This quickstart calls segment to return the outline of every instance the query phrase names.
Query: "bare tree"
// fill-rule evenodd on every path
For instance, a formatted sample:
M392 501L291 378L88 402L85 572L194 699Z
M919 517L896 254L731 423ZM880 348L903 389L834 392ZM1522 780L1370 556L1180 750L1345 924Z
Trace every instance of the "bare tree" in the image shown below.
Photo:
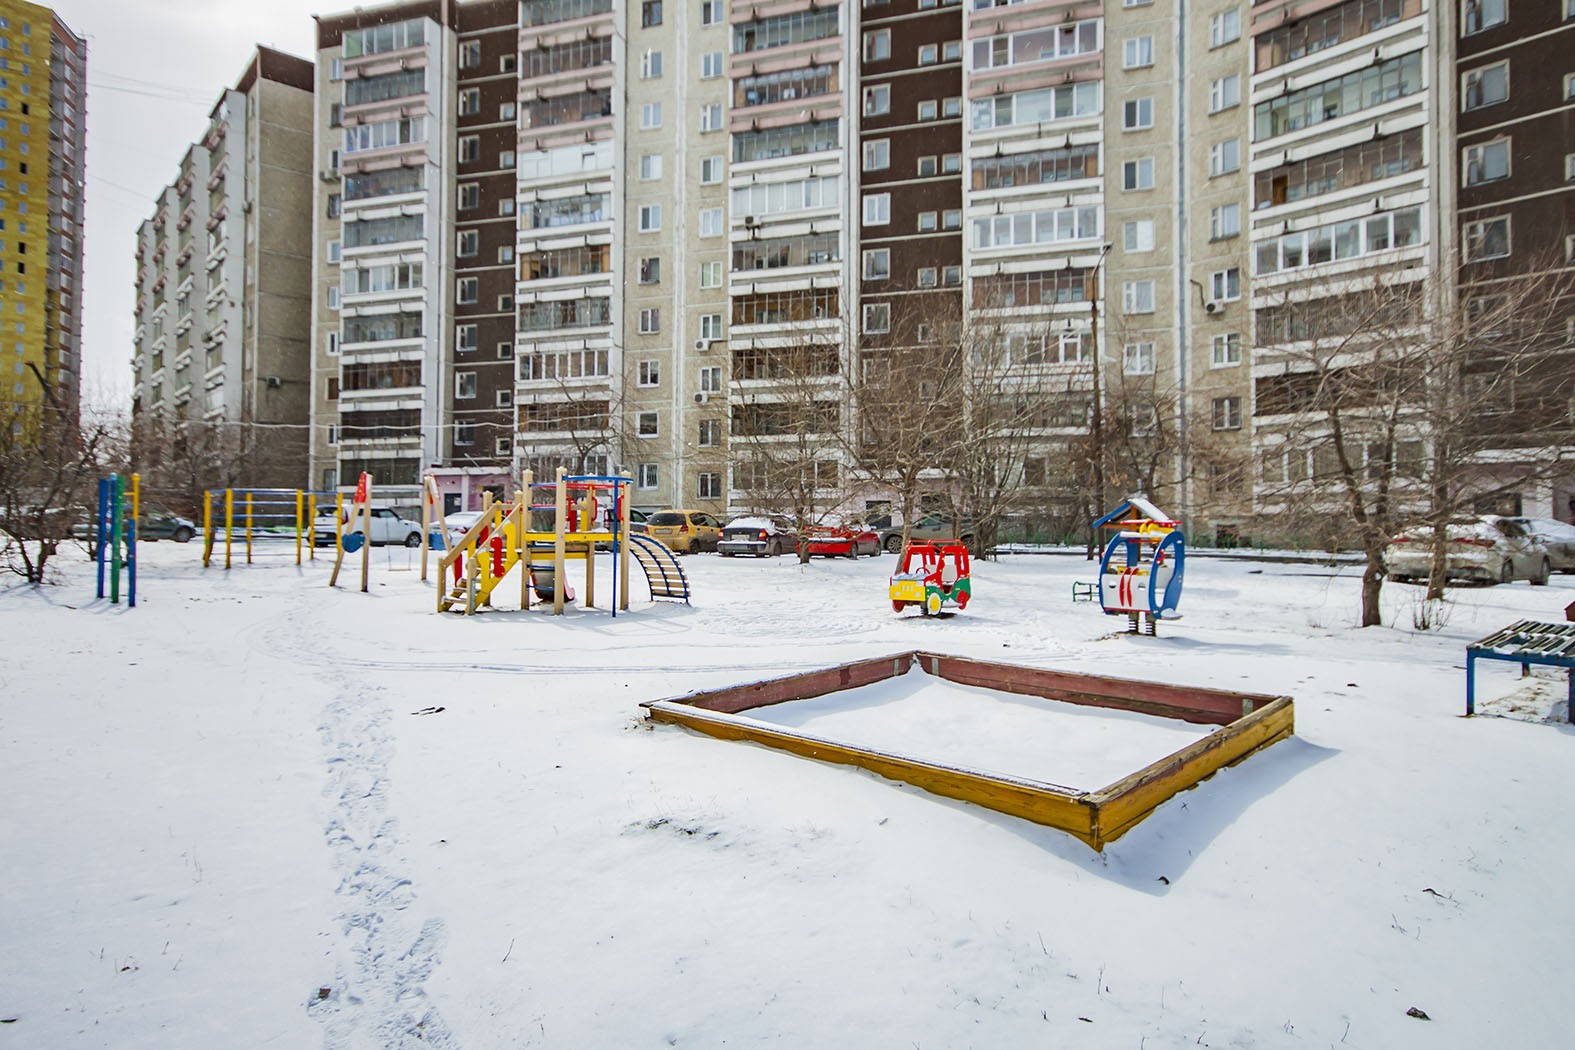
M1437 548L1429 595L1439 597L1443 587L1443 542L1448 521L1479 501L1520 488L1567 461L1568 421L1549 408L1569 395L1572 380L1564 329L1570 306L1569 278L1564 272L1500 279L1481 286L1446 266L1431 275L1407 274L1340 289L1325 289L1322 298L1282 301L1257 313L1260 362L1282 365L1283 372L1257 381L1256 409L1264 451L1263 510L1324 523L1334 542L1352 541L1364 554L1361 625L1381 624L1379 597L1385 576L1384 551L1399 526L1419 521L1433 525Z
M13 405L0 412L0 552L7 570L38 586L48 580L47 563L70 536L70 526L87 520L99 474L124 453L120 445L120 428L114 420L85 424L52 407Z

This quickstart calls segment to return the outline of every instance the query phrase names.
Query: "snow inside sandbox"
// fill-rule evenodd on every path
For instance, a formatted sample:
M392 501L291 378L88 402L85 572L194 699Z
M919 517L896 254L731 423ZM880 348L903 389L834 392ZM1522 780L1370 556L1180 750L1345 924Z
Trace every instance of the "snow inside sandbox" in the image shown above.
M744 714L752 720L791 729L829 741L940 764L1088 790L1102 788L1208 735L1215 728L1151 715L1081 705L963 685L916 671L902 676L817 697L750 709Z

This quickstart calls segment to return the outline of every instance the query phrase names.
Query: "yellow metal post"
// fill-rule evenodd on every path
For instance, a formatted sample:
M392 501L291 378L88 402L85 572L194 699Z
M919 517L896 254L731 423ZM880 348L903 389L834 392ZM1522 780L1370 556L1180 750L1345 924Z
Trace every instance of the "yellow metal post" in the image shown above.
M225 493L225 567L228 571L232 566L232 543L233 521L233 489L226 488Z
M306 524L309 529L315 529L316 505L315 492L307 495ZM308 560L315 561L315 530L310 534L310 541L308 547Z
M211 490L205 490L203 496L203 526L204 538L203 565L205 569L210 566L213 541L212 502L212 494Z
M252 564L253 522L253 496L248 491L245 495L245 528L246 560L247 564Z
M302 563L302 516L304 508L304 494L299 488L296 492L296 531L296 563L299 567Z

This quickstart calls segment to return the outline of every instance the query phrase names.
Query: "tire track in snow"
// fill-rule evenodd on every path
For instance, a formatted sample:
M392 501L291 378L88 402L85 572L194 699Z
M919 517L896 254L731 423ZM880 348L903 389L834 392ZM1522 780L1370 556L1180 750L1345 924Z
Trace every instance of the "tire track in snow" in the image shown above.
M388 729L389 711L378 690L356 689L341 675L336 675L338 698L326 708L320 731L327 757L328 783L324 792L334 806L324 834L340 879L336 892L343 908L338 917L349 951L348 967L342 965L326 997L313 1001L309 1008L325 1029L324 1050L369 1046L390 1050L421 1047L460 1050L460 1044L422 987L440 961L447 930L440 919L418 921L407 913L415 899L413 884L396 871L397 821L388 814L389 763L394 749Z

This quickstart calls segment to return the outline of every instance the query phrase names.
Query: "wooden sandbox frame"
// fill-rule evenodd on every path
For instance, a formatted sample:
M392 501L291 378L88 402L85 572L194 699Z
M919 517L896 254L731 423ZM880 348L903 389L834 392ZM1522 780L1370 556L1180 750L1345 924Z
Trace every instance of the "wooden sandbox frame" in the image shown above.
M968 802L1068 832L1098 851L1128 831L1164 802L1217 771L1294 734L1294 704L1290 697L1156 683L1025 667L912 651L769 680L642 703L652 720L678 724L717 738L749 741L814 759L856 766L942 796ZM914 669L956 683L1087 706L1127 711L1223 727L1099 790L1083 791L1051 783L949 766L734 717L757 708L857 688L903 675Z

